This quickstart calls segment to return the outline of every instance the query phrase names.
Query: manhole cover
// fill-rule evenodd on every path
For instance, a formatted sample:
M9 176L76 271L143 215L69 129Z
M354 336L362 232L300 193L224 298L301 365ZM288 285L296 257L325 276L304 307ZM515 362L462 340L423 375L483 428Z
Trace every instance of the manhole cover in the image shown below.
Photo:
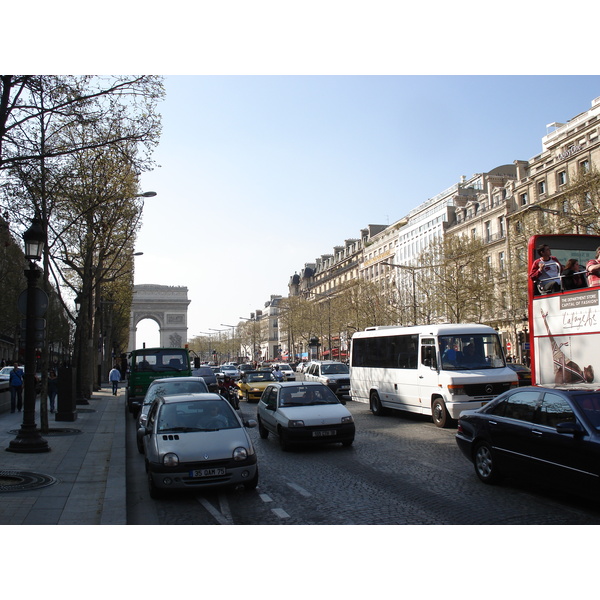
M58 481L56 478L46 475L30 472L3 470L0 473L0 493L5 492L12 492L29 490L41 488L52 485Z
M69 428L49 428L48 432L40 432L41 437L48 436L55 436L70 435L74 435L82 433L82 431L77 429ZM17 435L21 430L10 430L9 433Z

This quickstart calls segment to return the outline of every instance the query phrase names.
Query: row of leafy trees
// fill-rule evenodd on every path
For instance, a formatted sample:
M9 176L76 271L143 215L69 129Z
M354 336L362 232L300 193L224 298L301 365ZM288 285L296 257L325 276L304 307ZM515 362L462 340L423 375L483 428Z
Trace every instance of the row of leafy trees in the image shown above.
M153 76L63 76L1 75L0 80L0 206L12 239L19 239L34 217L40 221L47 237L42 264L43 275L41 285L50 296L55 297L59 313L73 325L73 360L78 372L77 393L86 399L100 382L98 343L110 333L109 352L126 348L133 279L133 252L136 235L141 223L143 200L138 188L139 175L153 167L152 153L161 134L161 119L156 107L164 95L162 78ZM44 375L49 365L48 345L55 342L68 345L64 331L58 341L48 328L42 356ZM42 402L42 430L47 426L46 406ZM3 300L9 305L16 303L13 291ZM12 331L13 325L8 321L2 323L3 331ZM24 265L22 258L14 263L22 272ZM76 300L80 305L79 314L73 308Z

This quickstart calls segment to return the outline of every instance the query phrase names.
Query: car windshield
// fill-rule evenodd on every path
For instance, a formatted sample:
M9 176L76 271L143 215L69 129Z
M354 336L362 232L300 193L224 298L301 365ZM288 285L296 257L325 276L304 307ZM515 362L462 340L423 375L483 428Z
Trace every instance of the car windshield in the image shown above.
M248 373L246 377L247 382L259 382L274 381L275 379L273 375L270 371L262 371L264 372Z
M228 402L216 400L210 401L178 402L162 406L158 416L157 432L161 433L170 432L182 432L215 431L226 429L234 429L242 427Z
M159 396L174 395L193 393L208 393L209 391L204 381L180 381L175 378L171 381L158 383L159 384L151 384L144 400L144 404L151 404L154 399Z
M477 370L504 367L505 363L501 345L498 336L494 334L469 334L457 336L439 336L439 348L441 360L441 369L446 370Z
M326 364L322 365L322 374L348 374L349 370L348 366L342 363L338 364Z
M326 386L298 386L282 388L279 394L279 405L283 407L300 406L307 406L327 404L338 404L340 403L335 394Z

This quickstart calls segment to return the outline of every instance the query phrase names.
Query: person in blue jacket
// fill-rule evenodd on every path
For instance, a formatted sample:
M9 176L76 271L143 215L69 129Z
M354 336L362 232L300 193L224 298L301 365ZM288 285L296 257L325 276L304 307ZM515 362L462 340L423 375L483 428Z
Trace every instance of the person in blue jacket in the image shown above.
M9 384L11 395L11 413L15 412L16 407L20 413L22 409L23 401L23 378L24 372L15 361L14 366L9 375Z

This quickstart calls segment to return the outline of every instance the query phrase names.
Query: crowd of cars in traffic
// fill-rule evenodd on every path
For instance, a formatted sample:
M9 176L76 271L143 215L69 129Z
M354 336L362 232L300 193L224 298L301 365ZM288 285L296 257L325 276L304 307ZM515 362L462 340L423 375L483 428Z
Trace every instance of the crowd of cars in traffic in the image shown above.
M174 377L154 380L134 416L137 422L137 448L143 455L149 491L152 498L158 498L169 491L195 490L220 486L242 486L249 491L257 487L259 474L256 453L247 429L258 426L260 438L265 439L271 434L277 439L281 448L286 451L298 444L340 443L347 447L353 443L355 434L354 418L336 395L341 393L341 387L332 379L333 389L321 381L297 381L294 371L287 365L278 364L272 367L243 368L233 365L222 365L214 370L204 366L195 370L192 377ZM232 401L228 394L231 389L249 402L258 404L256 419L242 419L238 401ZM235 382L226 392L225 383L228 379ZM217 390L211 391L213 375L216 379ZM200 374L203 370L210 383Z
M350 393L349 366L333 361L313 361L299 364L295 371L304 375L297 381L293 368L278 368L285 376L274 376L274 367L222 365L199 376L157 380L152 383L136 418L138 450L143 453L151 496L156 498L166 490L186 490L225 485L242 485L251 491L258 485L257 453L246 429L257 427L260 439L275 438L283 450L306 444L340 443L344 446L352 446L356 433L354 418L344 404ZM508 477L535 477L574 491L600 492L600 390L571 390L531 386L530 371L516 364L516 373L521 373L520 386L503 393L481 408L462 412L457 422L456 439L458 447L472 464L478 478L489 485ZM226 377L231 378L241 399L257 404L256 418L244 420L239 411L218 392L218 381Z

